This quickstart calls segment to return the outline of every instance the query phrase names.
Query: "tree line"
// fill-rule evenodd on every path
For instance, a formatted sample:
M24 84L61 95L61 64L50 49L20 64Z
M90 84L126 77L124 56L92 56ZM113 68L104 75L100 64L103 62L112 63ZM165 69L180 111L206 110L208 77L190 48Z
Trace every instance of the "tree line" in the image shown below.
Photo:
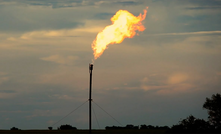
M156 126L148 125L148 126L144 124L145 125L136 126L129 124L131 125L126 125L125 127L119 126L106 126L105 129L108 130L115 129L120 130L124 129L143 130L147 129L152 130L156 129L159 130L164 130L165 132L172 133L216 133L216 132L220 133L221 131L221 95L217 93L212 95L211 98L206 98L206 100L203 105L203 108L207 110L208 116L208 120L200 119L197 118L192 115L191 115L184 119L180 121L175 125L171 126L173 127L163 126ZM61 126L56 129L58 130L77 130L77 128L67 124L65 125L61 125ZM11 130L21 130L15 127L12 127ZM48 127L50 131L51 129L52 131L52 127Z
M207 110L208 116L208 120L200 119L197 118L192 115L188 116L187 118L180 121L179 122L178 124L171 126L173 127L164 126L158 127L160 126L155 126L147 125L149 126L144 125L138 126L128 125L124 127L119 127L115 126L111 127L106 127L106 129L163 129L167 132L172 133L211 133L221 132L221 95L217 93L217 94L212 95L212 97L210 98L206 98L206 100L204 104L203 103L203 108Z
M203 108L207 110L208 116L208 120L206 121L202 119L198 119L191 115L185 119L181 120L177 125L173 125L170 130L169 132L183 132L198 133L196 132L204 133L213 132L211 133L221 132L221 95L217 93L218 94L213 94L211 98L206 98L206 100L204 104L203 103Z

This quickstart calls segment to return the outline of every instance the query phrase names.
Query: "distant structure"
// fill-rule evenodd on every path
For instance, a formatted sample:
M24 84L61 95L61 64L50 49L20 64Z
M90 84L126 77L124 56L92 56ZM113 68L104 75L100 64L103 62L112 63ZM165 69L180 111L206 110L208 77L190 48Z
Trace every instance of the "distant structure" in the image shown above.
M91 117L91 113L92 103L91 105L92 99L91 95L92 91L92 76L93 64L89 64L89 68L90 78L89 91L89 134L91 134L91 125L92 127L91 121L92 123Z

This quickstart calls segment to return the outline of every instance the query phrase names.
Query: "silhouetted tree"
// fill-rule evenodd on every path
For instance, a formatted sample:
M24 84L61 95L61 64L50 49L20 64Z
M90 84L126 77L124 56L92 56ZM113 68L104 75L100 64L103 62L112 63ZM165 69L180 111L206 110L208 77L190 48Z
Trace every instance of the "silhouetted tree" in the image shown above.
M212 95L211 100L210 98L206 98L206 102L204 103L203 108L207 109L208 111L209 116L208 119L209 117L209 122L216 128L214 129L219 129L220 131L221 127L221 95L217 93L216 95Z
M157 126L155 127L151 125L148 125L148 126L144 124L145 125L141 125L140 128L141 129L161 129L168 130L171 129L167 126Z
M167 126L160 126L159 129L165 129L169 130L171 128Z
M52 130L54 128L52 127L48 127L49 130Z
M179 122L179 124L172 126L171 130L168 132L183 132L181 133L189 132L196 133L201 132L205 133L208 132L212 133L217 132L221 132L221 95L217 93L217 94L211 96L213 97L210 98L206 98L206 102L203 104L203 108L207 109L208 111L209 116L208 117L209 121L206 121L202 119L197 119L193 116L192 115L183 120Z
M150 129L155 129L155 127L151 125L148 125L147 128Z
M57 130L77 130L77 128L75 127L71 127L73 126L69 125L65 124L67 125L61 125L59 129Z
M147 125L143 124L145 125L141 125L140 128L141 129L148 129Z
M15 127L13 127L9 130L21 130Z
M127 124L125 128L128 129L139 129L139 126L135 126L131 124L128 124L128 126Z
M180 121L178 125L176 125L172 126L171 131L172 132L181 132L186 133L186 132L190 133L194 133L209 132L210 129L211 131L211 127L209 123L202 119L198 119L191 115L190 116L185 119L184 119L181 121Z
M118 126L106 126L105 128L106 130L117 129L124 129L126 127Z
M139 126L135 126L130 124L128 125L124 126L126 127L120 126L111 126L113 127L107 126L105 128L106 130L110 130L113 129L111 130L116 129L139 129Z

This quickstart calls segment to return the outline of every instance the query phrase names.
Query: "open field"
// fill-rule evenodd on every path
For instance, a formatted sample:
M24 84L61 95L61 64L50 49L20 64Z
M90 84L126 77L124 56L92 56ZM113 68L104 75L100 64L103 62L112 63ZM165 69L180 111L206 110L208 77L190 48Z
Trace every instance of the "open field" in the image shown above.
M14 131L10 130L0 130L0 134L16 134L14 133L19 134L87 134L90 132L87 130L18 130ZM160 133L164 133L167 131L163 130L155 130L157 129L153 130L150 129L146 130L94 130L93 129L92 134L143 134Z

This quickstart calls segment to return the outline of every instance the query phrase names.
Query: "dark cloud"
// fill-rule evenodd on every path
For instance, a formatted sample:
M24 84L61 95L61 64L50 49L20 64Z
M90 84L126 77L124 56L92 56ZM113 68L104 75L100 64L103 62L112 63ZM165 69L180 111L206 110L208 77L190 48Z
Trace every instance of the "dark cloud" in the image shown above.
M11 0L7 1L5 0L0 2L4 3L1 6L3 7L0 10L0 16L1 20L0 21L1 25L0 26L0 30L5 32L16 31L23 31L21 32L27 31L40 30L45 29L49 30L54 29L63 29L76 28L76 27L84 25L83 21L74 19L74 15L72 14L77 14L81 16L85 16L84 13L78 12L80 13L73 13L65 11L63 12L56 12L52 13L50 9L51 8L47 8L43 9L41 13L39 13L35 10L30 10L28 11L24 9L18 8L19 7L25 7L29 5L33 6L59 8L74 7L80 7L84 6L97 5L96 3L101 2L98 0L89 1L75 0L62 1L56 0L50 0L46 1L40 0L27 0L15 1ZM115 1L111 2L105 1L98 4L101 5L108 6L113 5L113 6L117 5L121 6L122 5L126 6L127 5L137 5L142 4L142 2L128 1ZM106 19L112 16L115 13L111 13L105 12L107 13L99 13L94 15L92 14L87 18L89 19ZM95 17L90 17L90 16L94 16Z
M51 6L53 8L65 8L72 7L89 6L93 6L97 4L98 3L100 3L100 5L114 5L129 6L142 4L145 1L134 1L130 0L126 1L122 0L124 1L119 0L117 1L110 1L92 0L67 0L63 1L57 0L46 0L48 1L42 0L22 0L18 1L10 0L3 0L2 3L4 2L4 4L7 3L9 4L17 3L28 5L37 6ZM107 3L109 4L104 4ZM1 5L1 1L0 3Z
M174 3L172 4L185 5L193 6L208 7L217 7L221 5L221 1L219 0L177 0L172 2ZM165 3L163 4L167 6L171 4L171 3L166 0L152 0L153 3Z
M130 6L143 4L143 1L120 1L118 2L114 2L113 4L125 6Z
M200 10L211 9L215 10L213 9L221 9L221 6L207 6L209 7L205 6L206 7L201 6L203 7L189 7L185 9L194 10Z
M46 14L36 14L36 12L32 12L32 14L24 13L22 10L16 11L18 9L14 9L14 11L12 12L7 12L7 8L6 10L1 11L0 16L1 20L0 21L1 25L0 26L0 30L5 32L10 31L29 31L45 29L49 30L52 29L59 29L74 28L83 25L85 25L81 22L75 21L68 17L68 18L64 16L61 18L60 19L59 15L53 14L48 14L46 10L45 13ZM33 15L37 15L39 17L37 17Z
M11 4L9 3L13 4L14 2L17 3L28 5L39 6L51 6L55 8L58 7L70 7L67 5L73 4L71 3L75 3L79 4L82 3L82 0L68 0L64 1L54 0L46 0L48 1L42 0L22 0L18 1L10 0L2 0L1 2L5 4L6 3Z
M111 13L100 13L96 14L93 18L94 19L109 19L115 14Z
M210 8L215 7L221 6L221 1L219 0L188 0L189 3L200 6L205 7L212 7Z
M188 7L185 9L192 10L203 10L208 9L212 10L221 9L221 1L217 0L189 0L188 2L194 5L196 7Z
M98 2L101 0L67 0L63 1L57 0L45 0L47 1L43 0L22 0L18 1L10 0L4 0L0 2L1 5L1 3L6 4L20 4L28 6L28 5L35 6L44 6L42 7L46 6L46 7L48 6L54 8L52 9L61 8L68 8L73 7L88 6L95 5L97 1Z

